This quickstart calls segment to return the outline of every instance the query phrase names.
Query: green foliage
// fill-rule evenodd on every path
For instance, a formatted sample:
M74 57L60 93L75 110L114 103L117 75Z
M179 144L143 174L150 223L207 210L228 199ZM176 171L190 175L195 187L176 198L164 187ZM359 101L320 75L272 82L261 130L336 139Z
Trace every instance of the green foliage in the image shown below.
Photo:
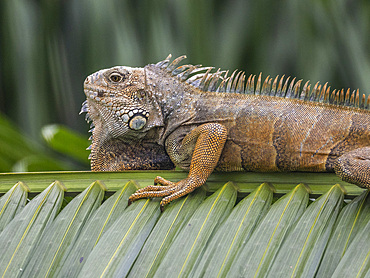
M235 206L227 220L219 228L208 244L206 251L203 255L192 276L195 277L202 277L208 275L211 277L224 277L232 264L238 252L246 243L260 220L266 213L271 206L273 189L270 185L264 183ZM218 245L222 242L224 248L220 249Z
M122 211L127 207L129 196L135 192L138 188L134 182L129 182L119 190L105 202L104 202L88 220L81 230L81 234L70 248L69 252L65 253L57 270L57 276L72 277L77 276L76 274L80 272L86 261L86 259L92 250L96 245L102 236L119 217L121 217Z
M104 195L105 187L98 181L92 184L69 203L58 215L52 223L45 228L42 237L33 250L39 256L33 256L27 261L20 265L28 266L23 270L22 275L25 277L35 276L36 277L46 277L56 271L64 255L71 243L73 243L80 232L81 227L86 223L89 217L100 205Z
M205 249L206 244L210 238L213 231L222 223L225 218L228 218L231 211L235 204L236 198L236 188L230 181L204 201L195 211L179 232L168 249L164 257L158 267L153 277L192 277L191 273ZM176 264L173 263L174 258L176 258Z
M46 227L50 227L50 224L58 213L62 204L65 188L58 182L54 182L46 189L31 201L27 205L6 227L2 232L0 236L0 246L2 250L8 250L8 252L2 252L0 259L0 272L4 277L6 273L8 277L12 276L16 273L22 271L19 266L24 266L31 260L32 254L35 250L40 238ZM8 198L14 200L12 196Z
M342 189L339 185L334 185L327 193L321 196L306 209L301 218L296 221L290 232L285 238L273 262L268 270L267 277L274 277L278 276L285 277L314 277L319 265L334 224L343 203L344 193Z
M205 191L200 189L169 204L162 214L159 209L159 200L139 200L127 207L128 198L137 188L138 184L129 180L124 186L122 181L118 191L101 203L104 192L116 182L108 178L105 183L97 181L88 186L81 173L76 173L82 177L78 180L86 189L75 197L59 212L63 198L73 186L65 187L58 181L51 184L24 206L24 197L29 189L22 183L16 183L0 200L0 223L2 212L7 211L7 222L0 233L0 275L6 277L54 276L73 277L127 277L278 277L366 277L370 274L369 252L369 224L370 196L367 190L343 207L343 186L326 184L321 186L321 196L307 205L309 188L305 185L299 184L287 194L273 201L272 194L280 189L265 183L259 186L249 195L235 204L237 191L233 183L220 184L216 192L205 198ZM47 174L23 174L23 180L32 179L32 175L37 175L40 182L45 181ZM141 172L131 172L130 177L142 180ZM67 174L55 173L54 178L68 178ZM104 173L99 177L110 176L110 173ZM286 183L290 176L285 176Z
M43 137L49 146L54 150L69 156L82 163L89 166L88 154L90 153L85 150L89 145L88 140L83 137L75 132L63 126L57 125L49 125L42 128L42 133Z
M27 197L27 192L30 190L22 182L18 182L5 194L0 198L0 233L8 223L13 219L15 215L23 209L25 205Z
M253 233L247 243L239 249L236 262L243 262L244 266L230 270L229 274L234 272L234 275L240 274L247 269L249 274L254 277L263 277L269 268L291 226L299 219L307 206L308 200L308 189L302 184L298 184L293 190L276 201L258 227Z
M73 131L65 127L57 125L53 125L45 126L42 130L42 134L45 141L49 148L38 143L23 134L8 120L0 114L0 172L19 172L47 170L63 170L80 168L89 169L88 153L85 148L90 144L87 139ZM69 157L70 161L67 162L64 158L52 151L52 150ZM74 164L70 164L73 158Z
M0 114L0 142L1 146L0 151L0 172L16 171L20 172L25 171L32 171L44 169L45 170L59 170L63 169L62 165L47 155L44 149L32 139L28 138L19 132L19 130L9 121Z
M201 188L186 197L175 200L174 203L165 210L160 217L137 258L135 263L129 273L128 277L153 277L153 276L177 233L183 228L200 204L205 198L205 191ZM183 213L184 209L188 213Z

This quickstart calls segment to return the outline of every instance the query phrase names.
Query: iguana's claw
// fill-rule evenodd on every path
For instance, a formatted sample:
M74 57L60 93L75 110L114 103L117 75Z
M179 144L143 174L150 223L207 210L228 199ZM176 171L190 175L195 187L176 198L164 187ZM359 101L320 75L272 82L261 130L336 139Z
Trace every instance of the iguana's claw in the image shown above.
M142 198L146 198L163 197L160 203L160 207L162 212L164 210L164 206L168 204L172 201L191 192L196 188L200 186L193 180L189 178L180 181L176 183L167 180L160 177L156 177L154 182L161 185L159 186L155 185L151 185L138 190L133 194L129 198L129 204L137 200Z
M160 211L163 212L164 210L164 204L163 206L161 202L160 205Z

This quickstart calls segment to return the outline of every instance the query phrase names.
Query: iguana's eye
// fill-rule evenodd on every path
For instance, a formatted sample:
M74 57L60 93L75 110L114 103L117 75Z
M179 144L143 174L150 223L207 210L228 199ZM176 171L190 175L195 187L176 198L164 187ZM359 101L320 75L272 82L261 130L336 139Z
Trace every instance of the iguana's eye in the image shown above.
M120 82L123 78L120 74L116 73L112 73L109 77L109 79L113 82Z

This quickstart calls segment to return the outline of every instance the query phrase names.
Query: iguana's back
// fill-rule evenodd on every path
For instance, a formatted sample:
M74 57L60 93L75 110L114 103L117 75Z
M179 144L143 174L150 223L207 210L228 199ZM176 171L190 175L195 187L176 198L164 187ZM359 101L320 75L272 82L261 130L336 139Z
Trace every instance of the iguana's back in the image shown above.
M192 95L197 105L193 108L200 112L175 131L172 137L182 138L198 125L212 122L224 125L228 129L227 139L216 170L227 171L247 170L248 171L333 171L334 161L345 152L370 145L370 114L368 110L331 104L305 101L297 99L283 98L269 96L211 93L209 92L198 96ZM185 162L186 166L190 161Z

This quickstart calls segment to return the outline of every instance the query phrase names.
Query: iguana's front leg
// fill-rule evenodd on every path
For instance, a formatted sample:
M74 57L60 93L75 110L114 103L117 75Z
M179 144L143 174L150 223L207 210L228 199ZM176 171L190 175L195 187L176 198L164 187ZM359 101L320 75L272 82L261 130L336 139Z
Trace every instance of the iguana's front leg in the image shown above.
M141 198L164 197L160 204L162 210L165 205L174 200L191 192L197 188L203 185L216 166L221 154L227 138L227 130L223 125L215 123L207 123L199 126L192 130L189 134L185 136L180 146L173 141L172 141L167 144L169 155L177 160L180 157L186 158L188 156L192 157L189 170L189 174L187 178L176 183L170 182L158 176L153 182L161 184L161 186L148 186L138 191L129 197L129 203Z
M350 183L355 184L361 187L365 188L370 189L370 147L363 147L346 153L341 156L336 160L334 169L337 175L343 180Z

